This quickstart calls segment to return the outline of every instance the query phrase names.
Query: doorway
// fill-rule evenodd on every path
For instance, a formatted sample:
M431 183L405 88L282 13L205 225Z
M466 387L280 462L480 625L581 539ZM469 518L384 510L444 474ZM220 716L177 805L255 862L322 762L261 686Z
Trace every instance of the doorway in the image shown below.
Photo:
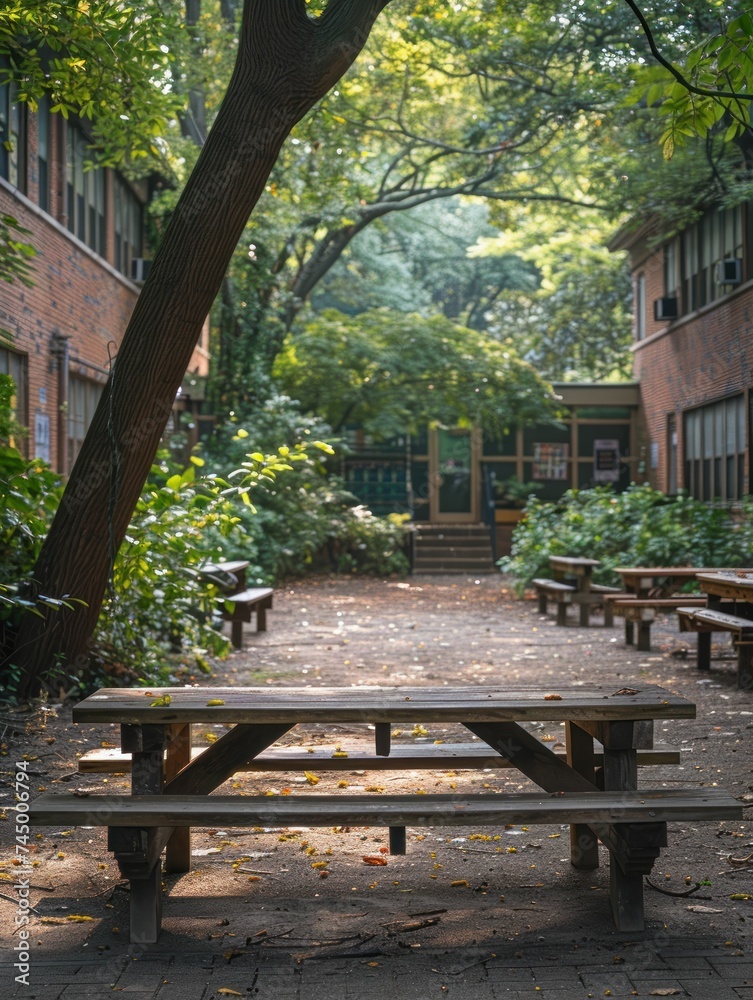
M430 501L430 521L442 523L478 523L479 461L480 434L474 430L459 428L431 430L429 445L429 467L431 488Z

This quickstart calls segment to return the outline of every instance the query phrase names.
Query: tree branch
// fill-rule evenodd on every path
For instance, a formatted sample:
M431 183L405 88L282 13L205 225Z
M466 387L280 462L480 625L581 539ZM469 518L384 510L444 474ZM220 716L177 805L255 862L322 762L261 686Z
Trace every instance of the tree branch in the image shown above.
M690 92L698 95L717 99L746 100L753 100L753 95L745 92L737 93L730 91L713 90L696 86L686 79L680 71L660 53L647 20L634 0L625 0L637 18L648 42L652 55L678 82Z

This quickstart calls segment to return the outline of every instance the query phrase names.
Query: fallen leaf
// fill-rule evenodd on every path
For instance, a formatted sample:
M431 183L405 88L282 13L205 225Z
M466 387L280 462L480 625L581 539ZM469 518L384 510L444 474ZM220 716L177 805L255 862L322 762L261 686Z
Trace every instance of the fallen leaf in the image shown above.
M745 893L738 893L728 896L732 900L753 900L753 894Z
M634 695L640 693L639 689L636 689L627 687L623 687L615 692L615 695L620 696L625 696Z
M220 699L210 699L207 703L207 707L223 706L225 704L224 700Z
M362 860L364 864L374 866L385 866L389 863L386 858L382 856L363 856Z
M333 752L333 758L345 758L349 757L347 751L337 750Z
M243 994L230 988L223 987L216 990L215 992L219 994L228 995L239 996L243 996Z
M171 695L164 695L151 703L149 707L166 707L170 705L171 699Z
M320 779L316 775L309 771L304 770L304 774L306 779L309 784L314 785L318 783Z
M664 996L679 995L682 991L678 989L672 988L659 988L650 992L648 996Z
M68 914L65 919L70 922L82 923L83 922L93 921L94 919L91 915L73 914Z
M699 913L714 914L722 913L723 910L715 908L705 906L701 905L690 905L686 908L690 911Z
M556 693L552 693L544 696L544 700L562 700L562 696Z
M469 883L468 880L463 879L461 880L454 880L449 884L453 887L469 887Z

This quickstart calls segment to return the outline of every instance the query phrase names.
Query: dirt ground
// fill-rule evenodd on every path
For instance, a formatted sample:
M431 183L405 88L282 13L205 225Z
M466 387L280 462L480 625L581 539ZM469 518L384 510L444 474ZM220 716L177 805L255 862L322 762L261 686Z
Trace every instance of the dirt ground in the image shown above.
M194 868L188 875L167 876L163 941L212 941L227 954L260 941L298 956L381 955L400 948L514 950L522 942L599 940L613 948L631 943L614 931L609 910L607 864L588 874L570 868L567 827L409 830L406 856L386 855L387 833L381 830L203 830L193 833ZM565 683L658 684L697 703L697 719L661 723L656 736L681 750L681 765L642 769L643 787L718 785L753 805L753 695L736 688L732 648L721 639L711 674L700 675L694 664L694 636L679 636L671 616L655 626L651 654L625 646L623 622L605 629L597 612L593 627L557 627L552 616L540 616L534 600L516 600L500 575L479 577L414 577L403 580L315 578L279 588L266 634L246 630L245 647L217 665L215 675L196 682L238 685L353 685L384 685L533 684L553 690ZM753 898L731 899L753 892L753 830L748 809L743 823L707 823L669 828L669 845L654 869L653 882L663 890L646 888L647 932L655 938L704 937L737 954L748 944ZM83 948L119 951L127 947L127 893L100 829L46 830L33 835L33 945L55 956ZM69 704L56 704L46 716L5 725L1 760L3 820L0 824L0 892L0 912L13 913L13 761L28 760L31 790L127 790L127 776L78 775L74 760L87 749L118 743L116 727L73 726ZM450 771L318 773L316 790L301 773L237 775L231 786L247 793L416 791L523 789L528 783L513 771L457 772ZM367 727L341 726L290 733L284 743L340 745L345 750L374 744ZM452 740L453 727L419 726L393 733L394 742ZM13 946L13 924L0 920L0 947ZM537 727L551 745L564 739L559 725ZM210 741L224 728L207 729L196 735ZM363 857L378 857L387 864L367 864Z

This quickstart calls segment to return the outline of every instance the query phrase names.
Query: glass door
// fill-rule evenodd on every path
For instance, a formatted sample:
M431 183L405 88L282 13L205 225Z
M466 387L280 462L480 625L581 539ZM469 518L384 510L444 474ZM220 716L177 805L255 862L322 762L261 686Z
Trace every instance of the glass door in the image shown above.
M430 517L433 522L474 522L478 520L478 434L468 429L438 429L432 432L430 452L431 475L430 480L434 487L431 494Z

